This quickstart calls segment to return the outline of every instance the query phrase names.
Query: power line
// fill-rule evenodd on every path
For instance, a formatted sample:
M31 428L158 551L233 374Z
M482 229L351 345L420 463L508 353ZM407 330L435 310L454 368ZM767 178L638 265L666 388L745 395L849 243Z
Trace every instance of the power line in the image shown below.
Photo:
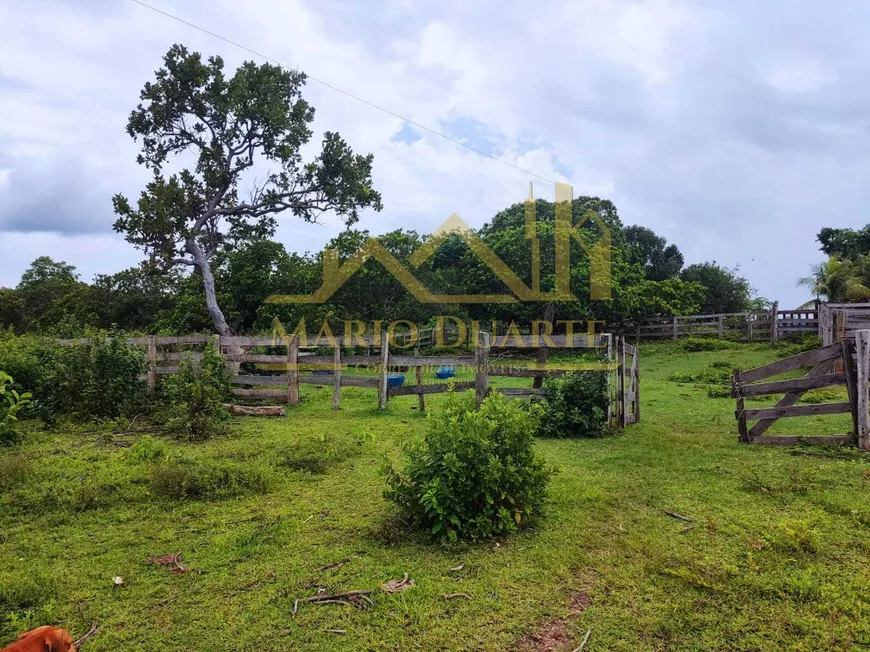
M546 177L486 152L437 130L417 122L327 82L307 74L306 78L320 85L400 120L416 128L442 138L452 143L523 173L536 178L554 186L557 182ZM130 0L134 3L180 23L274 64L289 70L293 68L276 59L233 40L140 0ZM681 235L700 244L726 252L733 253L728 249L703 241L676 229L671 228L644 218L634 216L623 211L623 215ZM749 260L755 262L754 257Z

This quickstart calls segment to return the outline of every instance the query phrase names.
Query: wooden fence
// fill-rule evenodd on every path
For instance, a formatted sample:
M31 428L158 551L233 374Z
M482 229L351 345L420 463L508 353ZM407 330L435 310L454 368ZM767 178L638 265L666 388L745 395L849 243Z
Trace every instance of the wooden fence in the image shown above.
M670 338L675 339L686 336L712 336L721 338L737 336L748 341L774 341L795 334L815 334L820 332L819 309L795 310L779 310L776 303L771 310L759 312L743 312L661 317L627 325L619 330L624 335L636 339Z
M448 355L419 355L419 345L414 352L390 347L390 337L384 331L378 344L367 340L364 355L345 355L343 338L338 337L328 356L321 353L325 347L301 346L297 335L269 336L157 336L129 338L127 343L144 347L148 371L143 377L152 392L156 390L159 376L180 372L179 362L188 358L195 362L202 360L204 346L210 343L216 347L232 369L233 394L242 399L266 400L294 405L300 402L300 385L332 386L334 410L340 408L342 386L377 388L379 409L386 409L390 397L417 396L420 410L425 410L425 396L449 391L475 391L478 405L492 390L511 398L526 398L543 395L542 381L548 377L559 377L572 370L607 372L611 402L608 417L614 425L623 426L639 420L639 351L622 337L601 333L590 341L583 335L566 342L566 336L550 336L551 347L528 335L500 336L493 341L489 333L479 332L473 350L452 352ZM601 360L585 365L572 364L554 365L548 361L552 350L571 348L591 348L600 351ZM423 384L423 369L434 367L472 368L475 380ZM529 378L531 387L490 388L489 377ZM414 369L414 384L392 387L389 383L390 372ZM535 362L517 359L516 350L535 352ZM88 339L60 340L61 345L88 344ZM352 368L370 371L365 375L344 373ZM257 369L255 373L244 371L252 365Z
M834 445L854 442L863 450L870 450L870 412L868 408L868 381L870 377L870 330L860 330L852 337L747 371L735 371L732 381L732 395L736 400L736 416L740 443L791 445L801 443ZM798 417L841 413L852 413L852 432L847 434L809 436L771 435L763 434L781 418ZM834 386L847 386L848 401L816 404L796 405L808 390ZM783 394L774 407L746 408L746 399L750 397ZM810 366L804 377L772 381L767 379ZM747 421L756 421L750 429Z

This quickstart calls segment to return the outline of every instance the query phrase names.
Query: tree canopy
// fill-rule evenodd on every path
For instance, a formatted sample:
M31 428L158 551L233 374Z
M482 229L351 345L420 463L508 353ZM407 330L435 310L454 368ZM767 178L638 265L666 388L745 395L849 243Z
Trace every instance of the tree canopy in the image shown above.
M151 266L164 270L179 265L195 267L203 284L206 307L215 329L222 334L233 333L218 302L211 259L230 244L273 237L279 214L286 212L310 223L327 211L352 224L358 220L360 208L381 209L381 195L372 189L371 173L373 157L356 155L337 133L326 132L320 152L311 162L303 163L301 149L311 139L314 110L300 95L306 75L266 63L245 62L230 78L225 74L223 59L215 56L204 62L201 55L175 44L164 57L164 67L155 72L155 81L146 83L140 95L141 102L129 117L127 133L142 146L136 161L154 174L135 205L119 194L113 201L117 219L114 226L128 241L144 251ZM179 157L196 163L172 174L164 172L171 159ZM258 162L269 165L260 181L252 176ZM251 183L247 198L240 196L245 179Z

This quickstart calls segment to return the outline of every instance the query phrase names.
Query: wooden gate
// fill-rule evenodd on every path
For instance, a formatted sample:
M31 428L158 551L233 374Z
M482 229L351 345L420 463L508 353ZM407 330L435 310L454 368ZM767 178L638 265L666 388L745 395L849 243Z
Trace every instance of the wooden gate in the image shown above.
M736 416L740 443L791 445L802 442L806 443L831 445L856 442L858 430L858 386L855 361L855 339L848 338L838 342L746 371L735 370L732 381L732 395L736 400ZM853 431L848 434L813 436L769 435L764 434L778 419L783 418L845 413L852 413ZM848 388L849 402L796 405L808 390L844 385ZM776 394L784 394L773 407L747 408L745 399L750 397ZM809 366L812 366L803 377L760 383L756 382ZM756 421L752 427L748 428L748 421Z
M617 426L624 427L629 424L638 422L640 417L640 407L639 352L637 347L628 343L624 336L616 337L616 389L614 417Z

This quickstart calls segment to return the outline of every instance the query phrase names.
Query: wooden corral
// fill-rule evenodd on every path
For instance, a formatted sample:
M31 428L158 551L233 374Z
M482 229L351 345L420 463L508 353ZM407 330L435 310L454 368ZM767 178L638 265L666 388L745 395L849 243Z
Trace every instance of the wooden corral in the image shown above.
M145 347L148 370L144 378L152 392L156 390L159 376L178 373L180 360L190 359L195 362L201 360L203 347L211 342L231 366L237 370L232 376L233 394L240 399L264 400L293 406L300 402L300 385L332 386L333 390L333 409L340 409L342 387L365 387L376 389L379 409L385 409L392 397L417 395L419 410L425 410L425 396L450 391L474 391L478 405L492 390L511 398L527 398L543 395L542 381L548 377L559 377L570 371L607 373L611 399L608 420L618 427L639 421L639 351L622 337L603 333L592 337L556 335L540 339L527 335L493 337L487 332L478 332L473 350L448 350L446 354L420 355L418 346L414 351L390 346L390 339L385 331L378 342L355 339L353 349L345 349L343 338L334 338L334 346L301 346L297 335L269 336L153 336L127 339L130 344ZM475 379L468 381L448 381L423 384L423 370L440 367L472 368ZM599 352L598 361L580 365L570 363L555 365L548 361L551 350L593 349ZM529 378L531 387L494 388L489 385L490 377ZM389 383L390 370L412 370L414 384L392 387ZM533 362L514 355L517 351L537 354ZM63 345L86 344L88 340L60 340ZM257 368L255 374L238 370L242 366ZM367 374L343 373L352 369ZM363 354L345 354L361 350Z

